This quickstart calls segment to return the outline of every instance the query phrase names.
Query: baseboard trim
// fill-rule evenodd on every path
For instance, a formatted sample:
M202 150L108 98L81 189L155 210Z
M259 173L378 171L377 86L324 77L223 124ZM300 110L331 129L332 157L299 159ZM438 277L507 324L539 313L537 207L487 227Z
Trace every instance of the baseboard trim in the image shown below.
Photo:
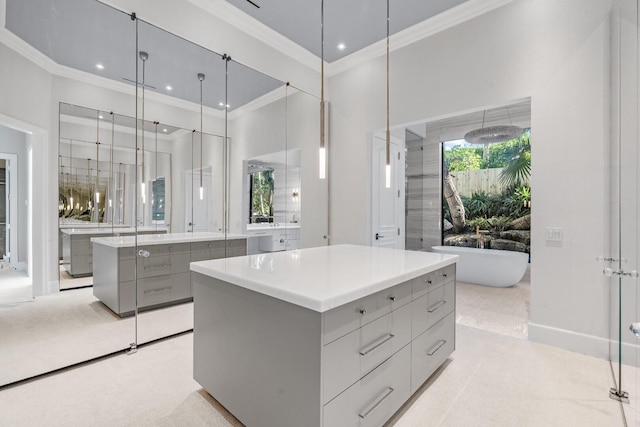
M571 351L607 360L610 360L610 354L609 339L594 336L534 323L530 322L528 330L528 339L531 341L557 347Z

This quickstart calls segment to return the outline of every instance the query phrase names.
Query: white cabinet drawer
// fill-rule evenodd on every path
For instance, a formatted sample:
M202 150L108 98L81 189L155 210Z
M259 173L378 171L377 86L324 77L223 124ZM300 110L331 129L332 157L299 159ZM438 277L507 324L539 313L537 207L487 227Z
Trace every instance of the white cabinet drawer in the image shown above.
M322 424L326 427L367 427L382 426L400 407L410 397L410 372L408 368L411 362L411 346L407 345L392 357L353 385L333 400L324 406L323 411L324 419Z
M453 352L455 345L455 314L452 312L412 342L411 373L411 393L413 394L446 359Z
M455 275L455 264L447 266L430 273L428 273L413 280L413 299L417 298L429 292L430 290L440 286L445 283L454 279Z
M368 373L410 342L411 338L411 305L407 304L368 324L326 345L323 352L324 382L324 403L328 402L352 384Z
M333 309L323 314L324 329L323 338L323 344L327 344L388 313L394 309L408 303L411 299L411 280L404 283Z
M182 273L180 274L162 276L142 279L138 280L137 297L138 303L138 307L142 308L176 301L188 299L192 297L190 281L190 273ZM135 309L135 299L133 298L135 291L135 281L120 284L120 309L119 314L129 313Z
M412 309L412 336L414 339L432 326L446 315L453 311L455 306L455 282L449 282L444 285L431 290L428 294L422 296L412 301L411 305Z

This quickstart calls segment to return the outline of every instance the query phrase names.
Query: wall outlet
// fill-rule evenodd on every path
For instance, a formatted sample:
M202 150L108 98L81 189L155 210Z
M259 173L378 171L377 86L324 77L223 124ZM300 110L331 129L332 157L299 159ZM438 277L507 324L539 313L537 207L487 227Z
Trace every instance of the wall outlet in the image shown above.
M548 241L561 242L563 239L563 229L558 227L547 227L546 230L546 240Z

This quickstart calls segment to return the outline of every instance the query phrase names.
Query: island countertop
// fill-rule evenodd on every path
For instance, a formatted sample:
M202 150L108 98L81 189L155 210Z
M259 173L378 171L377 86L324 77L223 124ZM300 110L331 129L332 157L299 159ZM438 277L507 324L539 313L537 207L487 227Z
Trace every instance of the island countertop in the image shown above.
M269 253L190 263L192 271L227 282L319 312L324 312L454 263L459 256L434 253L351 245L336 245L281 252Z
M238 234L230 234L211 232L197 232L195 233L180 233L158 234L149 234L137 236L137 245L155 245L177 243L184 243L208 241L245 239L251 236ZM135 246L136 242L136 237L131 235L126 236L108 237L95 237L91 239L92 242L116 248L131 247Z

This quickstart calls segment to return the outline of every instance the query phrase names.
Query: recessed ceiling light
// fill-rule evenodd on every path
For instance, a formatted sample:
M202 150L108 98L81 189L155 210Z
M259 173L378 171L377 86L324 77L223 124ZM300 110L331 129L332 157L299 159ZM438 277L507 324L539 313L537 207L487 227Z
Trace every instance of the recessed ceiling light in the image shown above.
M224 106L224 103L223 102L219 102L219 106Z
M167 84L166 89L167 91L171 91L173 89L172 86L168 85Z
M103 119L104 117L101 115L99 115L99 119Z
M102 70L104 69L104 65L100 63L98 63L94 66L98 69Z
M343 50L346 49L346 45L343 43L339 43L337 46L337 47L339 50Z
M165 127L163 130L163 132L167 132L168 131Z

